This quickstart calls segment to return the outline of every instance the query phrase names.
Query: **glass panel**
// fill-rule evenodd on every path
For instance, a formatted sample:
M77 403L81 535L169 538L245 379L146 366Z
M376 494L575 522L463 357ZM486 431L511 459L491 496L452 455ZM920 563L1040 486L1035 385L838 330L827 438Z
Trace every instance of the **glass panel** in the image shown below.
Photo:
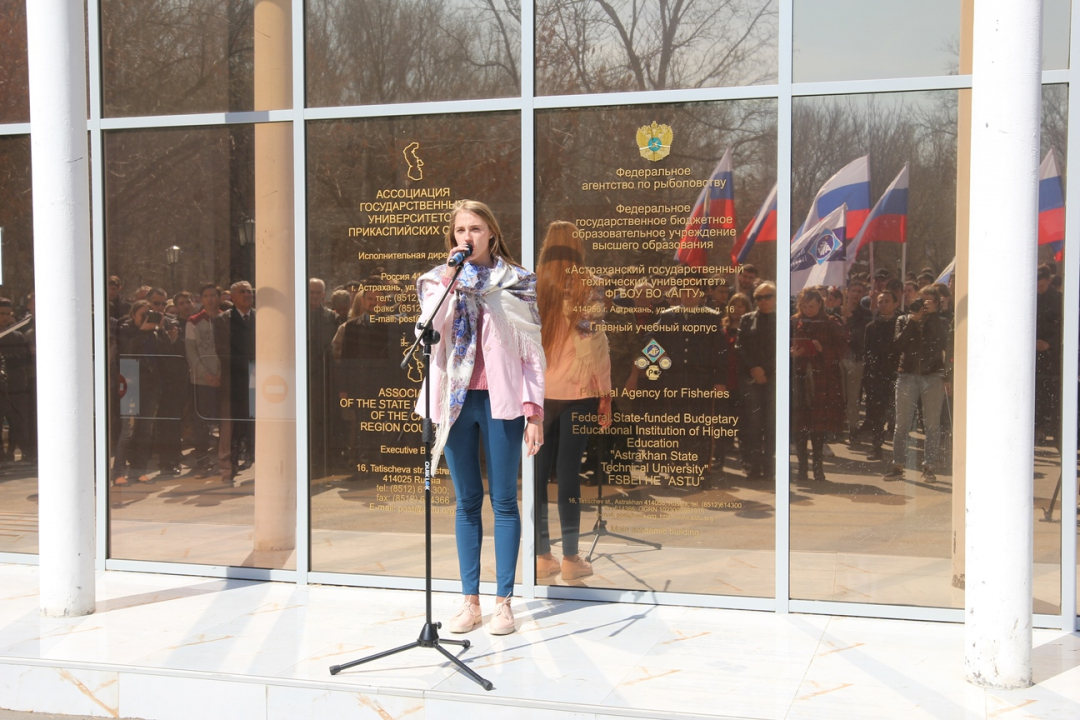
M256 3L249 0L101 0L104 114L108 116L128 116L279 109L290 105L286 98L256 100L260 84L291 86L291 60L269 65L265 73L255 71L255 24L259 24L264 44L289 43L289 16L273 3Z
M1068 85L1048 85L1043 87L1042 116L1042 166L1040 175L1039 272L1036 281L1037 300L1035 369L1036 375L1035 402L1034 495L1034 613L1060 614L1061 564L1061 431L1063 307L1063 277L1060 271L1064 237L1064 181L1066 172Z
M963 606L963 592L953 587L952 547L953 505L964 501L963 492L953 492L951 375L953 319L949 269L955 255L957 174L957 93L951 92L798 98L793 108L793 137L791 281L793 294L802 291L801 300L791 299L791 424L792 430L791 591L794 598L950 607ZM850 259L860 227L867 247Z
M776 0L702 0L673 3L644 3L625 0L569 2L565 0L538 0L536 10L536 93L550 95L705 87L741 86L775 82L777 75L778 33L778 8Z
M1070 14L1071 6L1071 0L1043 0L1043 58L1042 62L1044 70L1065 69L1069 67L1069 42L1071 18Z
M893 0L870 2L859 0L796 0L794 4L793 35L793 81L800 82L950 75L957 75L959 62L960 0ZM837 43L844 47L844 52L837 52Z
M750 227L759 208L766 208L775 182L776 102L771 100L546 111L537 115L537 224L539 293L548 346L545 410L546 440L537 468L538 577L541 583L747 596L773 595L775 499L772 462L775 399L775 288L758 286L758 294L773 295L750 314L752 300L727 295L736 281L732 260L738 228ZM776 257L774 214L771 228L764 228L747 256L768 278ZM583 569L575 553L593 564L593 576L574 577ZM738 279L748 283L758 271L747 263ZM682 265L672 257L685 238ZM761 370L762 385L752 381L751 367ZM606 427L607 403L611 402L612 422ZM706 216L695 205L707 198Z
M402 370L400 365L413 339L418 310L416 279L446 257L444 235L450 208L457 198L480 198L494 210L512 256L521 259L520 172L520 117L516 112L314 122L308 124L308 275L314 279L309 323L312 570L417 577L423 576L423 459L419 417L414 412L422 378L415 358ZM434 577L455 579L459 575L454 539L456 497L445 462L440 463L433 482ZM482 581L494 580L494 553L491 541L483 543ZM490 505L485 501L483 525L490 536L493 525Z
M339 106L516 96L520 94L520 2L504 0L306 0L307 105L311 106Z
M35 336L34 331L34 272L32 200L31 193L31 153L29 136L0 137L0 295L0 391L0 552L38 553L38 505Z
M289 123L113 132L105 134L106 250L110 289L110 444L112 459L110 499L110 557L117 558L276 568L295 568L295 500L294 309L292 129Z
M26 11L26 3L22 0L0 0L0 123L29 122L29 99Z
M859 0L795 0L794 7L793 53L793 81L800 82L954 75L959 72L961 17L961 0L893 0L870 2ZM1043 10L1043 70L1068 68L1069 58L1070 0L1045 0ZM832 39L840 28L844 53L837 53Z

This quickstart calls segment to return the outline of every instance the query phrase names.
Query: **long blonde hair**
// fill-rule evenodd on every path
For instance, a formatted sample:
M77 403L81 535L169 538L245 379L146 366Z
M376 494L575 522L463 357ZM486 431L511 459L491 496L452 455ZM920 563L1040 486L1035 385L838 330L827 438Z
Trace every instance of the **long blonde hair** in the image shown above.
M465 199L458 201L452 209L445 237L445 241L447 252L458 245L454 235L454 227L456 216L462 212L469 212L483 219L493 234L490 251L493 258L501 258L506 262L514 265L518 265L514 260L507 248L501 230L492 210L483 202Z
M583 248L576 225L570 222L556 220L549 225L543 244L537 267L537 305L541 320L542 345L549 362L555 361L555 354L564 342L569 333L581 320L583 307L587 304L590 290L587 280L593 276L584 267ZM569 312L564 312L564 305L569 307Z

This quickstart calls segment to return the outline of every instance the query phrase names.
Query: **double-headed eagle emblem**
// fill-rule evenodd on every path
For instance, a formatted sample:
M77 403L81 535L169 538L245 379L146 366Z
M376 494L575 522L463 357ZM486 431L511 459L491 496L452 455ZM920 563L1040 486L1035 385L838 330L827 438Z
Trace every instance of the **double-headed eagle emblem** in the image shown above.
M638 129L636 137L641 156L649 161L656 162L668 156L673 138L673 132L670 126L663 124L659 124L654 121L651 125L642 126Z

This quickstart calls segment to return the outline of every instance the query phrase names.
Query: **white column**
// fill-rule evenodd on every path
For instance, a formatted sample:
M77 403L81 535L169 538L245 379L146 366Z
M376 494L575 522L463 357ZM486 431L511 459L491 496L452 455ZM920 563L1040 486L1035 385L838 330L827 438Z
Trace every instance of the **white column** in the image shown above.
M39 438L48 444L39 455L39 539L40 605L42 614L49 616L76 616L93 612L95 597L94 554L94 469L92 297L85 46L83 2L70 0L35 0L27 3L35 263Z
M294 219L293 127L289 123L262 123L255 125L256 315L256 427L254 548L256 552L293 550L296 546L296 504L297 482L296 427ZM273 110L292 106L292 9L291 0L258 0L254 8L255 38L255 110Z
M1041 86L1041 0L980 0L975 7L972 104L968 321L968 372L967 421L965 669L968 681L984 687L1011 688L1031 686L1033 528L1034 336ZM1009 278L1019 278L1020 284L1002 303L1000 280L1005 266Z

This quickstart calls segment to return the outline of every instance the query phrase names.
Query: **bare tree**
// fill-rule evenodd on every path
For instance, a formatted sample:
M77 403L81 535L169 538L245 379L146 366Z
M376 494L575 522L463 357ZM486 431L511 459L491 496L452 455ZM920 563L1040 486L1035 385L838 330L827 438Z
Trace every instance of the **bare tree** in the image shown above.
M0 0L0 122L29 122L28 64L26 14L26 3L22 0Z
M537 7L537 86L543 94L622 91L755 84L776 78L777 16L776 0L542 0Z
M104 109L107 115L141 115L222 111L253 110L253 0L101 0Z
M505 0L321 0L309 3L307 26L308 91L310 104L321 106L428 101L514 95L520 92L520 2Z

